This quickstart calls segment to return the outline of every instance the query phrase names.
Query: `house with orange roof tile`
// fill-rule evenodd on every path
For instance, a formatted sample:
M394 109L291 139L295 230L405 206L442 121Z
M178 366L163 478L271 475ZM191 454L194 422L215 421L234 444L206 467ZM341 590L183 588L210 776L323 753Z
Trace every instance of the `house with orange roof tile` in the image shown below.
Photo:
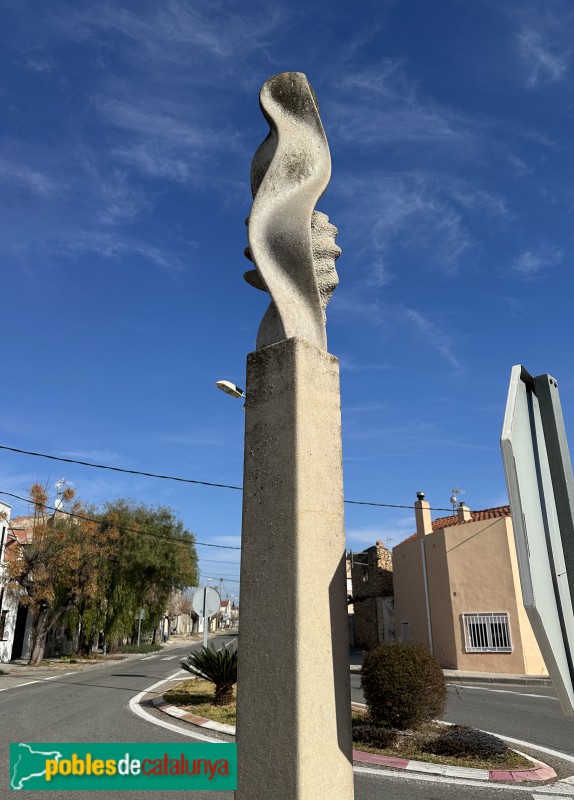
M503 506L473 512L462 502L454 515L432 519L430 505L420 491L415 504L416 532L393 549L393 576L396 632L398 640L424 643L430 649L444 668L469 671L526 675L548 675L547 670L523 605L512 526L510 506Z

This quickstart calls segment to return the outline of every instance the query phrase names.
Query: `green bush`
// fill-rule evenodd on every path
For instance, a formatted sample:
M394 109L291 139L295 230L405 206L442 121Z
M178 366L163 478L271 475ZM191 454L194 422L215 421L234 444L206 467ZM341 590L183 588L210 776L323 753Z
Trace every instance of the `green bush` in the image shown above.
M412 729L423 723L431 720L443 712L446 700L446 682L440 665L427 648L421 645L406 643L380 645L365 656L361 674L361 682L370 719L375 723L397 729Z
M362 724L358 725L353 725L352 734L353 741L378 747L383 749L392 746L395 742L398 735L397 731L375 725Z
M210 682L215 684L215 690L214 705L229 705L233 700L233 686L237 681L237 651L229 646L225 646L216 651L213 647L203 647L188 654L187 661L181 661L182 668L191 673Z
M62 661L72 663L77 663L78 659L78 658L77 654L70 652L72 653L68 653L61 655L60 654L59 660Z
M161 646L156 644L140 644L139 646L136 644L126 644L124 645L120 645L115 652L122 654L127 654L140 653L144 654L153 652L157 652L162 650Z
M508 748L504 742L496 736L465 726L454 725L449 727L436 738L425 744L424 751L438 755L483 758L490 758L508 753Z

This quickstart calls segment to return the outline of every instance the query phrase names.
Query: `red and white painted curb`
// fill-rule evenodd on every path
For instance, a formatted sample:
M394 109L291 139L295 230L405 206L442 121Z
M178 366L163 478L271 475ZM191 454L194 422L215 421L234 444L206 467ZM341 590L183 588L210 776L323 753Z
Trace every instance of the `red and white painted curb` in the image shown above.
M525 782L530 781L543 781L558 777L556 772L549 766L532 758L526 754L520 753L526 758L532 761L532 768L512 770L491 770L452 766L437 764L373 754L358 750L353 750L353 762L391 767L397 769L453 777L487 781ZM235 726L216 722L169 704L162 695L153 699L153 704L161 711L171 716L204 728L224 733L230 735L235 735Z
M516 770L491 770L452 766L410 760L368 753L363 751L353 750L353 760L356 762L374 764L412 771L454 777L488 781L511 781L515 782L536 781L542 781L557 777L556 772L549 766L533 759L533 768ZM528 758L527 754L521 754Z
M162 695L152 700L153 704L161 711L171 716L204 728L217 731L231 735L235 735L236 730L234 726L216 722L169 704Z

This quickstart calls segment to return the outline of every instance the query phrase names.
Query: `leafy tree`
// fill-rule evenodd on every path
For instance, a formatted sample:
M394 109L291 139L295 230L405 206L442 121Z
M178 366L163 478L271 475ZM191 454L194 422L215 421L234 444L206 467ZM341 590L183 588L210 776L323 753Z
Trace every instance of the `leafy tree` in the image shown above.
M17 556L8 566L9 578L12 584L18 583L27 593L21 602L30 606L34 613L31 638L31 652L29 664L35 666L42 662L47 635L82 598L94 596L97 592L97 583L92 566L98 545L95 535L99 525L59 511L50 515L47 508L48 500L47 488L37 483L30 488L30 498L33 508L29 540L20 543ZM68 487L62 492L63 507L71 506L71 513L80 515L83 509L78 501L71 505L74 498L74 490Z
M101 519L102 529L117 539L117 543L101 574L102 582L101 598L105 600L104 607L100 606L100 629L104 631L106 641L117 641L122 638L131 637L135 629L135 619L140 609L145 608L145 629L155 630L168 605L173 590L182 589L197 582L197 559L193 536L184 526L171 509L161 506L153 508L127 500L119 500L105 506Z
M193 535L187 531L171 509L164 507L152 508L123 499L106 505L102 511L84 507L77 501L70 507L71 515L60 511L50 516L47 509L48 497L45 487L35 483L30 492L33 511L30 542L20 544L18 556L9 566L11 581L23 587L27 593L22 602L28 603L34 612L30 665L35 666L42 661L48 632L56 625L65 621L80 627L79 651L87 654L102 630L107 641L132 637L138 609L145 608L147 629L155 628L164 612L172 591L197 583L197 561ZM74 491L68 488L62 494L63 503L69 507L74 497Z

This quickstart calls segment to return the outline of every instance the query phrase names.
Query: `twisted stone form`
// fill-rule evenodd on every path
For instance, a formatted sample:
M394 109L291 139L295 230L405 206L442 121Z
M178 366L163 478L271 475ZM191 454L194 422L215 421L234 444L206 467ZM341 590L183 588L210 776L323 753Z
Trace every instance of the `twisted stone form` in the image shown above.
M272 301L263 318L257 337L257 349L296 336L326 351L325 309L338 283L335 262L341 252L335 241L337 230L329 221L327 216L314 210L330 179L331 163L327 139L320 119L317 99L305 75L301 73L283 73L266 80L260 94L260 106L271 130L256 152L252 162L251 185L254 200L247 223L249 247L244 251L257 268L246 273L245 278L250 285L269 293Z

